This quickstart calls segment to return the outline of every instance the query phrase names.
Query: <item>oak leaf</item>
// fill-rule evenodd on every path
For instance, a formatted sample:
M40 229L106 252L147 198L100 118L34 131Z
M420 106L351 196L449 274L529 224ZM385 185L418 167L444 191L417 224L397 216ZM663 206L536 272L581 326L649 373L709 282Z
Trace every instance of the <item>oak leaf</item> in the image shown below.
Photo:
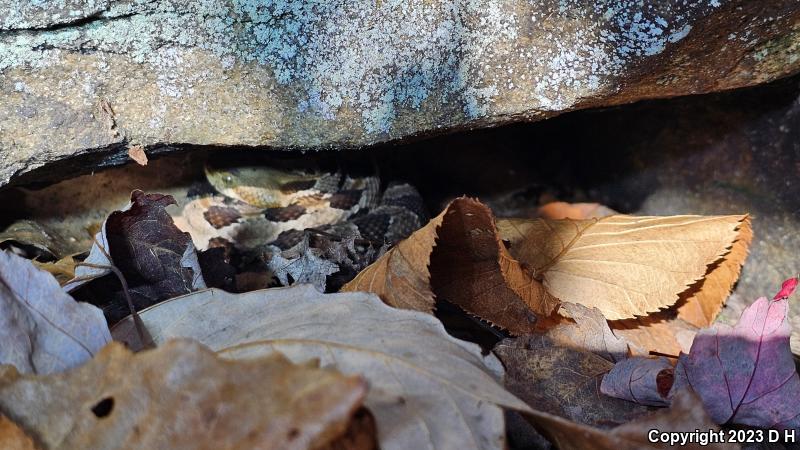
M0 251L0 343L0 364L11 364L24 373L46 374L70 369L89 359L112 339L102 313L99 309L89 304L77 302L60 288L59 284L52 275L35 267L32 262L6 251Z
M283 286L308 283L314 285L319 291L325 292L327 277L339 271L339 265L325 258L321 249L310 247L308 234L306 234L300 243L285 251L273 246L273 251L266 263L267 267L278 279Z
M374 294L360 293L321 294L312 285L298 285L290 288L269 289L236 295L213 289L201 291L166 301L140 312L141 318L157 344L173 337L191 337L210 347L226 358L247 359L278 351L297 362L318 358L324 366L334 366L345 374L361 374L370 382L370 391L365 403L375 416L379 433L380 447L385 450L413 448L466 448L503 449L505 436L501 406L527 411L527 406L500 386L494 377L503 370L495 356L482 357L479 346L450 337L436 318L428 314L388 307ZM133 322L126 318L111 331L117 340L127 341L136 335Z
M306 365L295 365L279 354L246 361L225 361L204 347L188 340L175 340L164 344L157 349L134 354L118 343L112 343L85 365L63 374L34 377L21 375L9 366L0 367L0 410L43 444L44 449L190 449L251 448L318 449L343 434L353 413L360 407L367 389L364 379Z

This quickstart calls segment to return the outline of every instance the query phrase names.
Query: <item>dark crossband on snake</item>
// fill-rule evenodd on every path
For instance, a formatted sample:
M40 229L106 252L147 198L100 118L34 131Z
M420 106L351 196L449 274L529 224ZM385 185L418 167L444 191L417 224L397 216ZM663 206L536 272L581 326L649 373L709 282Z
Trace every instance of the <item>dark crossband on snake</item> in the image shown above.
M375 260L384 251L427 223L428 217L423 200L415 188L406 183L390 182L383 188L377 171L369 167L343 165L322 158L309 165L309 158L274 158L210 159L205 166L205 183L189 194L190 199L175 222L180 228L190 233L196 247L201 250L217 247L232 248L239 252L262 255L261 259L270 259L270 253L282 252L290 254L316 237L338 240L346 239L370 247L372 251L361 251L357 267L364 267Z

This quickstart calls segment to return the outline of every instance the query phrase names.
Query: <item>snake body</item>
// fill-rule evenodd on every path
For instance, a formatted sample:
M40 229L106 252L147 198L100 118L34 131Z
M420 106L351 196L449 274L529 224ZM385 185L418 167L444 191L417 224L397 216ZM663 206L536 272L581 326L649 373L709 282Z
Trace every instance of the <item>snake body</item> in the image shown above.
M183 209L182 224L192 236L196 246L202 250L225 243L243 249L261 247L269 245L285 250L298 244L307 230L358 237L379 245L391 245L406 237L425 223L427 216L422 199L416 189L407 184L391 183L383 193L379 177L373 173L348 172L339 168L297 168L278 162L269 164L207 165L205 171L206 178L213 190L213 194L192 200Z

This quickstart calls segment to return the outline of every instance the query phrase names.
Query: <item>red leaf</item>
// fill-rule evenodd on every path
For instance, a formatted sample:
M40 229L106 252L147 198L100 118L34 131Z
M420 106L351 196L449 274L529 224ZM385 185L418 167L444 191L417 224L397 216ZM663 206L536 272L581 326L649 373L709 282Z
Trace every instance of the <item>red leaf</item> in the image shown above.
M781 289L777 295L772 299L775 300L785 299L792 295L796 288L798 284L798 278L791 278L783 282Z
M799 282L795 278L785 281L781 290L772 301L762 297L744 311L735 327L720 325L702 330L695 338L689 354L681 355L675 373L674 393L689 384L701 398L709 414L716 423L723 424L728 422L765 428L800 429L800 378L796 370L789 344L790 326L787 321L788 298Z

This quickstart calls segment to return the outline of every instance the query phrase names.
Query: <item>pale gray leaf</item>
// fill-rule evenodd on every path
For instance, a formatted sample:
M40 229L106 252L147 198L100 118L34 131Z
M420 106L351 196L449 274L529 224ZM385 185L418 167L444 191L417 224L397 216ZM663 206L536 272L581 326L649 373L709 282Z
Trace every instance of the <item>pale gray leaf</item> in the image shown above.
M20 372L45 374L63 371L81 364L89 359L112 338L101 310L90 304L77 302L62 290L55 278L48 272L38 269L28 260L5 251L0 251L0 343L0 364L13 364Z
M503 371L494 356L482 357L479 346L450 337L436 318L429 314L391 308L373 294L357 292L323 295L310 285L300 285L290 288L270 289L237 295L214 289L197 292L169 300L139 312L156 344L175 337L191 337L230 358L254 358L277 350L296 362L317 358L324 365L333 365L346 374L362 374L371 384L366 404L376 417L381 448L385 450L402 449L502 449L505 445L504 421L500 405L529 412L527 405L505 390L493 375L493 370ZM115 339L127 341L136 333L129 317L118 324L113 331Z

